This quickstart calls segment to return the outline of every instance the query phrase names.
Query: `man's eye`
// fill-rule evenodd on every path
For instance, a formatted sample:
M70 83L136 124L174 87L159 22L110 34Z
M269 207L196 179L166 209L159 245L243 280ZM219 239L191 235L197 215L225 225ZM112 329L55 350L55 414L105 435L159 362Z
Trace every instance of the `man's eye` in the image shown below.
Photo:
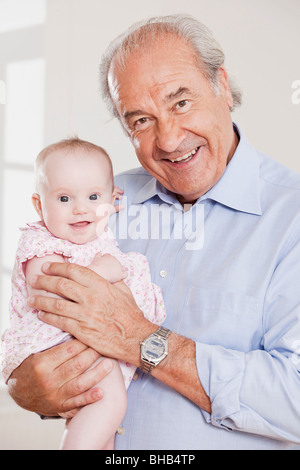
M94 194L90 195L89 199L92 200L96 200L100 197L99 196L98 194Z
M136 121L135 120L134 127L137 127L147 123L148 119L144 117L142 118L141 118Z
M187 105L188 101L186 100L182 100L178 102L176 106L176 107L181 108L185 107Z
M60 199L61 202L68 202L69 201L69 197L67 196L61 196Z

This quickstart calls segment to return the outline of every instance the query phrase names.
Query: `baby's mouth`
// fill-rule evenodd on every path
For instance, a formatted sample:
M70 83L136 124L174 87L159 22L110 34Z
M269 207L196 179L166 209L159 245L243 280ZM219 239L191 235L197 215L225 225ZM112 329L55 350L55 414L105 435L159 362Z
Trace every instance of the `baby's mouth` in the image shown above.
M70 224L71 227L75 229L85 228L86 227L92 223L93 222L87 221L82 221L78 222Z

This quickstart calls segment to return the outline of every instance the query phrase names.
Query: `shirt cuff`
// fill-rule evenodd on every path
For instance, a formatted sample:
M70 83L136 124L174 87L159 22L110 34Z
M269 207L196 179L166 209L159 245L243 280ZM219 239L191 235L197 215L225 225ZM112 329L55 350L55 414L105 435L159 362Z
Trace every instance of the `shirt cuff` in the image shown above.
M199 378L204 389L211 401L212 409L211 414L202 410L203 415L206 421L218 427L224 428L228 430L236 429L236 421L233 417L240 412L240 393L245 367L245 354L242 352L226 349L220 346L210 345L200 343L196 343L196 359Z
M46 416L39 413L37 413L39 417L43 420L61 419L64 419L60 416Z

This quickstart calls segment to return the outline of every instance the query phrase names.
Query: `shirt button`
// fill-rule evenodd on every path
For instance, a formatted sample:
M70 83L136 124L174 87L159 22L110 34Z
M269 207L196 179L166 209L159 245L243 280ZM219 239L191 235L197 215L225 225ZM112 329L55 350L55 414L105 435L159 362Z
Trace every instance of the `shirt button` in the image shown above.
M160 276L163 278L165 278L167 275L167 271L165 270L161 270L160 272Z
M137 380L139 376L137 372L135 372L132 379L135 380Z
M121 426L120 426L117 431L117 432L119 435L123 435L125 432L125 428L124 428Z

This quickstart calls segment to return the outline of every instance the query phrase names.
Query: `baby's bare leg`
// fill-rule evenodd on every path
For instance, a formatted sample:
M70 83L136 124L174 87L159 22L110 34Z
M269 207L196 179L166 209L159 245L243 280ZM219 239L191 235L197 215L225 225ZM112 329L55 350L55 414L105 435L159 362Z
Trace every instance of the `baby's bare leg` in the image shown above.
M113 370L103 379L99 385L103 389L104 395L100 401L84 407L78 412L76 416L67 422L61 445L61 450L94 450L113 449L114 439L115 434L123 419L126 411L127 399L126 391L121 370L117 361L113 360ZM97 363L104 359L100 358Z

